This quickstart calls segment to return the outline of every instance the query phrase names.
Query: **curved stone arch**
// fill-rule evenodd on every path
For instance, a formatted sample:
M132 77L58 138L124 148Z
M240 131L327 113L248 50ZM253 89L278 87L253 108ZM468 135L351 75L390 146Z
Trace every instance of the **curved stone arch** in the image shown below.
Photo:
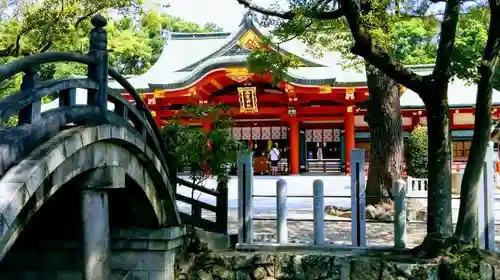
M171 188L159 160L136 133L125 128L111 125L94 126L78 127L66 130L43 144L22 161L7 172L0 180L0 260L5 255L13 244L29 217L40 208L49 197L62 186L77 176L90 170L102 167L119 167L140 186L148 198L160 224L180 225L180 218ZM23 209L25 206L33 209ZM28 213L26 217L20 214Z

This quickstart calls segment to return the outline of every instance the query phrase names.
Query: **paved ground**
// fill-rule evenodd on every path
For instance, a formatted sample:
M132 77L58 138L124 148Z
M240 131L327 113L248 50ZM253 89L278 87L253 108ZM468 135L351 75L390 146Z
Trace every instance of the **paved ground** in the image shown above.
M389 245L393 245L394 236L393 223L366 223L366 234L368 246ZM331 222L325 221L325 237L327 243L340 244L351 244L351 221L342 222L334 221ZM308 243L313 241L313 226L312 222L300 222L294 221L288 223L289 243ZM276 225L275 221L254 221L253 225L254 235L254 240L260 242L277 242L276 237ZM416 224L408 224L407 231L407 247L411 248L421 243L425 237L426 231L426 226L424 223ZM230 232L236 233L238 228L237 221L237 217L230 215L228 227ZM496 227L497 247L500 248L500 225Z

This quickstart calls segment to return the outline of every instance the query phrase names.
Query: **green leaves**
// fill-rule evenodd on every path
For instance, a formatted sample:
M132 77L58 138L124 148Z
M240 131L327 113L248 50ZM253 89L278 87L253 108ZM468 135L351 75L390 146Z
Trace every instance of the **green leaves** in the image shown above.
M172 163L180 169L189 168L191 178L195 182L201 182L209 176L227 176L228 170L228 166L235 163L238 151L242 149L241 143L234 139L229 132L232 125L232 120L228 115L228 106L223 104L210 106L187 106L183 108L178 118L189 119L198 122L209 121L212 125L212 129L208 132L204 130L202 126L194 126L182 125L177 118L169 122L162 130L169 153L169 158Z
M458 25L457 36L455 44L456 51L453 56L452 68L455 75L460 78L477 83L479 78L478 69L479 64L481 61L484 48L487 40L488 32L489 14L485 8L478 8L472 10L461 18Z
M417 126L411 133L408 139L407 156L407 172L409 176L420 178L426 178L428 170L427 168L428 156L428 147L427 126Z
M80 1L72 0L67 1L43 0L30 5L21 2L12 8L18 12L10 18L3 18L0 22L0 62L4 64L23 56L48 51L73 51L83 53L88 52L89 33L92 27L90 20L93 15L99 13L106 15L109 10L126 16L113 20L109 20L106 29L108 33L108 47L111 51L109 57L111 66L124 75L138 75L143 73L155 63L162 52L164 41L160 34L161 30L189 32L205 32L217 29L215 25L207 25L207 28L164 14L160 14L153 10L144 13L140 5L143 1L127 0ZM44 80L79 75L86 75L86 66L75 63L46 64L42 69L42 76ZM18 75L13 78L0 84L0 99L7 95L19 90L22 76ZM138 22L131 15L140 15Z

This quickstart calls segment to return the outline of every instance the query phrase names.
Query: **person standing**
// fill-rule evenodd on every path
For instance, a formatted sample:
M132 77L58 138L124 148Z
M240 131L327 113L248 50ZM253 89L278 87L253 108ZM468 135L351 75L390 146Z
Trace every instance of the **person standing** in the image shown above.
M322 159L323 161L323 155L322 146L324 146L320 143L317 143L317 159L321 161Z
M269 153L270 158L271 168L271 174L272 176L276 176L278 167L278 163L280 154L280 152L278 148L278 143L275 143L274 147L270 150L270 155Z

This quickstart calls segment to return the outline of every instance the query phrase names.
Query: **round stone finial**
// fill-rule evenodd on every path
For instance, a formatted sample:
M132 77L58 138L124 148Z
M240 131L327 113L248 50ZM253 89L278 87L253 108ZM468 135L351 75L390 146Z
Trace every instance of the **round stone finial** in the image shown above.
M99 14L97 14L92 17L91 22L94 27L98 28L106 26L107 22L106 18Z

